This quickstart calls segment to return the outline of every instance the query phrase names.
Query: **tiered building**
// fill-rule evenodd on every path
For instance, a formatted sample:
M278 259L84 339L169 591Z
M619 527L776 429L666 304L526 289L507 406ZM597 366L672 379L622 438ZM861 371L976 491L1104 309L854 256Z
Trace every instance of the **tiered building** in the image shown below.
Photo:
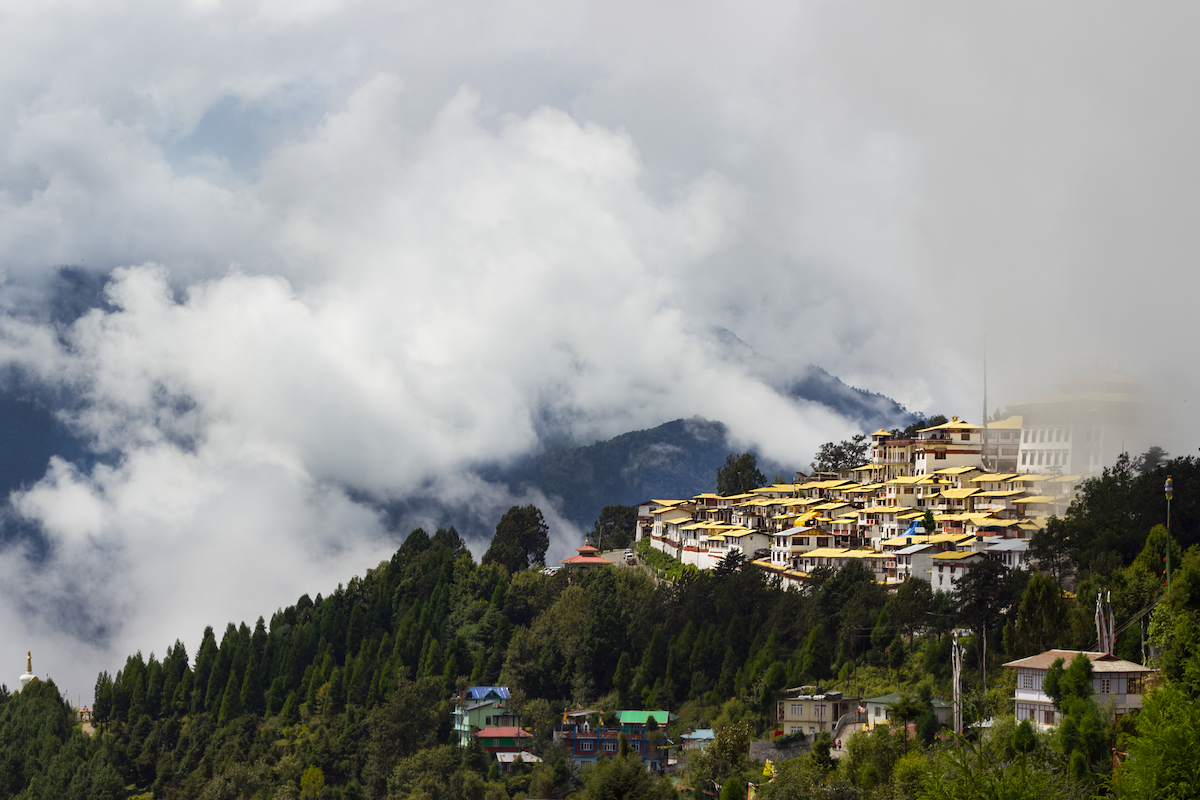
M700 569L711 569L733 551L788 585L800 585L817 569L837 569L852 560L860 560L885 584L913 578L929 581L934 588L950 592L972 563L991 557L1009 568L1027 568L1029 538L1051 516L1065 513L1085 472L1066 474L1063 465L1093 465L1087 457L1034 455L1048 438L1055 445L1083 435L1064 423L1057 429L1047 423L1049 402L1022 404L1031 413L981 425L955 418L907 437L881 429L870 435L869 462L842 472L768 486L728 498L706 492L689 499L655 499L639 508L638 539L648 539L654 547ZM1083 397L1095 402L1097 393L1070 394L1067 406ZM933 530L925 530L926 515L932 515Z

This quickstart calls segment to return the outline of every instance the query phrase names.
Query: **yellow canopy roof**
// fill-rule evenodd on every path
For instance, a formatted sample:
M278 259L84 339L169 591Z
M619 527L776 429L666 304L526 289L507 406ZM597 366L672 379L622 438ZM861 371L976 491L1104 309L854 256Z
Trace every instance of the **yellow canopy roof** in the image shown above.
M955 418L950 421L942 424L924 429L921 429L917 432L924 432L947 429L962 429L966 428L973 429L980 429L981 425L974 425L970 424L965 421Z
M956 467L952 467L936 470L934 474L947 475L959 475L973 471L978 471L979 467L969 466L960 466Z

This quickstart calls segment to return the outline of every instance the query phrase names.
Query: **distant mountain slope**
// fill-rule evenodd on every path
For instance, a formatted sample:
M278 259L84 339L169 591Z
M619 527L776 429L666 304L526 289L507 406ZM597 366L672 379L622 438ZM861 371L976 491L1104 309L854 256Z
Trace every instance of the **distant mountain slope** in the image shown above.
M563 515L580 526L589 527L605 505L634 503L651 498L680 498L714 490L717 471L735 448L728 440L726 425L696 417L669 422L652 429L626 433L608 440L581 447L558 447L541 454L527 457L507 467L482 470L480 475L490 481L503 483L516 493L531 487L539 489L548 496L561 498ZM764 463L759 466L769 479L782 466Z
M738 364L783 395L791 399L818 403L840 415L859 424L866 431L882 428L905 427L918 419L919 415L911 413L903 405L884 395L850 386L821 367L811 364L801 367L798 377L795 369L776 363L765 357L731 331L721 327L715 327L710 330L719 355L728 361Z
M809 365L807 374L784 387L781 391L788 397L820 403L841 415L859 423L866 432L880 428L905 427L918 419L918 415L908 411L903 405L884 395L853 387L818 366Z
M558 447L542 454L528 456L505 468L482 473L486 479L506 484L516 492L533 486L549 496L561 498L564 515L581 525L591 524L605 504L633 504L652 497L667 498L690 496L713 488L716 471L730 451L724 423L694 418L676 420L648 430L632 431L607 440L580 447Z

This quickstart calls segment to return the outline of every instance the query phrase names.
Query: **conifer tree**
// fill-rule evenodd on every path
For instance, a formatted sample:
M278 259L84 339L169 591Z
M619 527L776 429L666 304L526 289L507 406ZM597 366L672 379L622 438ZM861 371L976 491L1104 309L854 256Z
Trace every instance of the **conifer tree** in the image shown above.
M236 672L230 672L218 714L218 725L224 725L242 715L243 711L241 703L241 683Z

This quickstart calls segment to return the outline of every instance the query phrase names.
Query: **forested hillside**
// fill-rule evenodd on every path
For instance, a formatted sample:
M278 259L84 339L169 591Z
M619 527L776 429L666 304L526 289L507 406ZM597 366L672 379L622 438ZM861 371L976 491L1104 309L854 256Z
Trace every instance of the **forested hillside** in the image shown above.
M831 758L829 738L806 741L807 754L784 762L760 796L927 797L990 796L988 786L1014 797L1081 796L1108 788L1129 796L1162 796L1159 775L1184 775L1197 751L1162 743L1200 735L1196 700L1200 687L1200 548L1182 548L1197 535L1187 502L1173 525L1175 570L1171 595L1155 609L1148 636L1160 649L1167 684L1149 697L1145 714L1113 721L1088 695L1081 665L1064 665L1062 703L1069 722L1049 736L1012 722L1013 678L1000 664L1051 647L1087 649L1094 643L1091 597L1099 586L1111 589L1119 623L1159 599L1166 531L1135 533L1153 518L1149 488L1174 469L1177 494L1194 485L1195 462L1183 458L1141 474L1125 465L1089 483L1069 515L1038 535L1037 544L1046 554L1062 551L1051 572L1006 572L992 561L972 570L955 595L934 593L927 582L911 580L890 593L855 561L838 572L816 572L804 592L783 591L732 558L712 574L680 569L676 583L656 581L640 566L605 569L587 576L550 575L488 557L478 565L454 530L413 531L393 556L327 597L304 597L269 618L206 631L195 654L176 641L159 655L138 653L96 681L93 736L85 734L51 682L36 682L19 695L0 695L0 797L51 798L511 798L670 797L687 787L736 787L767 780L746 758L746 742L771 733L775 691L811 683L863 697L899 690L912 731L882 729L852 738L841 761ZM679 716L666 733L675 738L686 727L716 727L719 740L704 757L690 757L677 785L647 774L636 757L619 757L603 769L580 771L551 740L552 727L564 709L583 705L605 715L617 708L666 708ZM467 684L507 684L543 763L502 775L482 752L449 746L453 695ZM966 722L993 718L992 735L965 746L939 733L928 701L949 694L951 628L967 629ZM1142 756L1124 762L1124 783L1111 784L1112 748ZM1106 538L1082 536L1107 519ZM1060 579L1078 587L1079 602L1062 589ZM1128 506L1122 513L1112 507L1118 489ZM1128 630L1118 648L1134 647Z

